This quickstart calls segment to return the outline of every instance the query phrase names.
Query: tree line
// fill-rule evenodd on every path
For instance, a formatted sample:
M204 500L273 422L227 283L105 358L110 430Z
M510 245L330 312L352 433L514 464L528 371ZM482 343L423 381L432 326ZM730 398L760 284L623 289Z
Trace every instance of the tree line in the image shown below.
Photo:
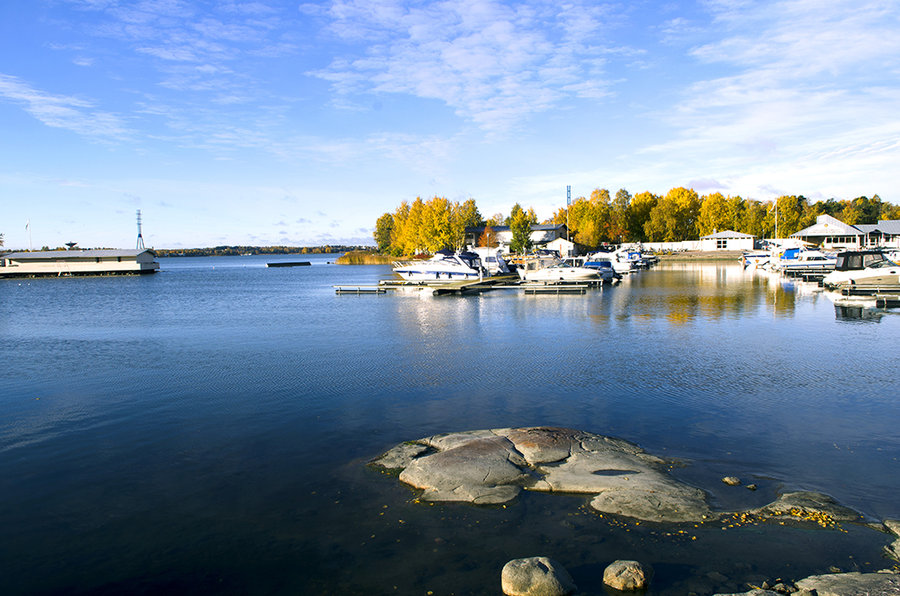
M572 241L590 248L606 243L639 242L671 242L697 239L715 232L729 230L753 235L759 238L784 238L814 224L818 215L827 214L849 224L873 224L885 219L900 219L900 207L883 201L878 195L844 200L830 199L813 203L801 195L784 195L768 202L716 193L701 196L692 189L677 187L662 195L644 192L633 195L621 188L612 198L607 189L596 189L587 197L577 197L541 224L567 224ZM496 245L490 228L502 225L509 226L513 234L511 250L519 252L529 249L529 227L538 221L533 208L525 209L516 203L508 217L498 213L489 218L482 217L473 198L460 203L436 196L428 201L417 198L411 203L403 200L393 213L384 213L376 222L374 238L379 252L396 255L431 253L441 249L461 250L465 246L465 227L486 227L476 244L480 246Z

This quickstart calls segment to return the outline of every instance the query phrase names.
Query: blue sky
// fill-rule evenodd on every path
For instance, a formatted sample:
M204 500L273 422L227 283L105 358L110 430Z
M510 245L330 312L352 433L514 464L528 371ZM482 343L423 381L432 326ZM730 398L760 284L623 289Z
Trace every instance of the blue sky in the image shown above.
M897 204L900 173L900 5L895 1L811 0L599 3L579 0L418 2L397 0L339 0L307 3L276 0L4 0L0 7L0 227L8 248L28 248L28 220L32 245L135 246L135 210L143 211L145 244L163 248L221 245L369 243L376 217L417 196L476 200L484 216L508 212L516 201L545 217L564 204L567 184L581 197L596 188L663 193L676 186L766 200L782 194L802 194L813 200L875 195Z

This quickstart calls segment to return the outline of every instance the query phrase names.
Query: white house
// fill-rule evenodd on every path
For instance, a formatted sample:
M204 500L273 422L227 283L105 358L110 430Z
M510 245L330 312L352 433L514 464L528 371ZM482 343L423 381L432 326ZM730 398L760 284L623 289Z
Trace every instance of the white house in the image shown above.
M705 251L728 250L753 250L755 236L728 230L701 237L700 242L700 250Z
M876 224L858 224L854 225L846 224L829 215L819 215L814 225L794 233L790 237L800 239L828 249L874 247L879 246L900 248L900 220L881 220Z
M547 245L559 239L566 239L568 232L566 224L531 224L530 240L535 248L547 248ZM490 241L498 246L505 253L509 253L512 239L512 232L509 226L489 226L490 232L493 236ZM477 227L466 227L465 232L465 240L467 245L473 247L477 246L480 239L488 229L487 225Z

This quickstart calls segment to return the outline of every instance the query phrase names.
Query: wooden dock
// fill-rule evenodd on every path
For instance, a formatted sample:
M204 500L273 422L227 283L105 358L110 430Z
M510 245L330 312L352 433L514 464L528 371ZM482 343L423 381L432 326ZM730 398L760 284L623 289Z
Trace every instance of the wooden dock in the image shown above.
M430 291L434 296L465 295L497 290L519 290L531 295L544 294L560 295L565 294L584 294L590 288L599 288L602 284L600 280L594 281L561 282L545 283L523 282L516 276L507 275L487 278L449 282L420 282L401 280L383 280L377 285L334 285L335 293L340 295L347 294L383 294L389 291L406 290Z

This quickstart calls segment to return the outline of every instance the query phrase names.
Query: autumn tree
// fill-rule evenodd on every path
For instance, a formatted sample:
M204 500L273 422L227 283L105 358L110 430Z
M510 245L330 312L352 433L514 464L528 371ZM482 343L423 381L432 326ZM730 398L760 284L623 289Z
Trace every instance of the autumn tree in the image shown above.
M392 233L394 225L394 216L389 213L384 213L376 222L375 230L373 234L378 253L387 253L390 249L392 241Z
M777 238L786 238L803 228L804 212L807 205L807 199L802 196L785 196L775 198L775 209L772 215L775 219L774 230Z
M661 241L666 242L679 241L698 238L697 223L701 205L699 197L694 190L678 187L670 190L665 197L659 200L650 213L650 217L645 226L645 231L649 239L656 242Z
M512 208L509 224L512 234L512 238L510 244L510 250L514 252L525 253L532 248L531 233L531 226L537 222L537 219L533 209L526 212L518 203Z
M499 245L497 234L492 226L488 222L484 227L483 231L476 241L476 246L493 248Z
M629 241L636 242L640 242L647 241L649 238L645 230L645 224L650 220L650 214L658 202L660 197L649 192L642 192L633 196L627 213L626 222L626 237Z

